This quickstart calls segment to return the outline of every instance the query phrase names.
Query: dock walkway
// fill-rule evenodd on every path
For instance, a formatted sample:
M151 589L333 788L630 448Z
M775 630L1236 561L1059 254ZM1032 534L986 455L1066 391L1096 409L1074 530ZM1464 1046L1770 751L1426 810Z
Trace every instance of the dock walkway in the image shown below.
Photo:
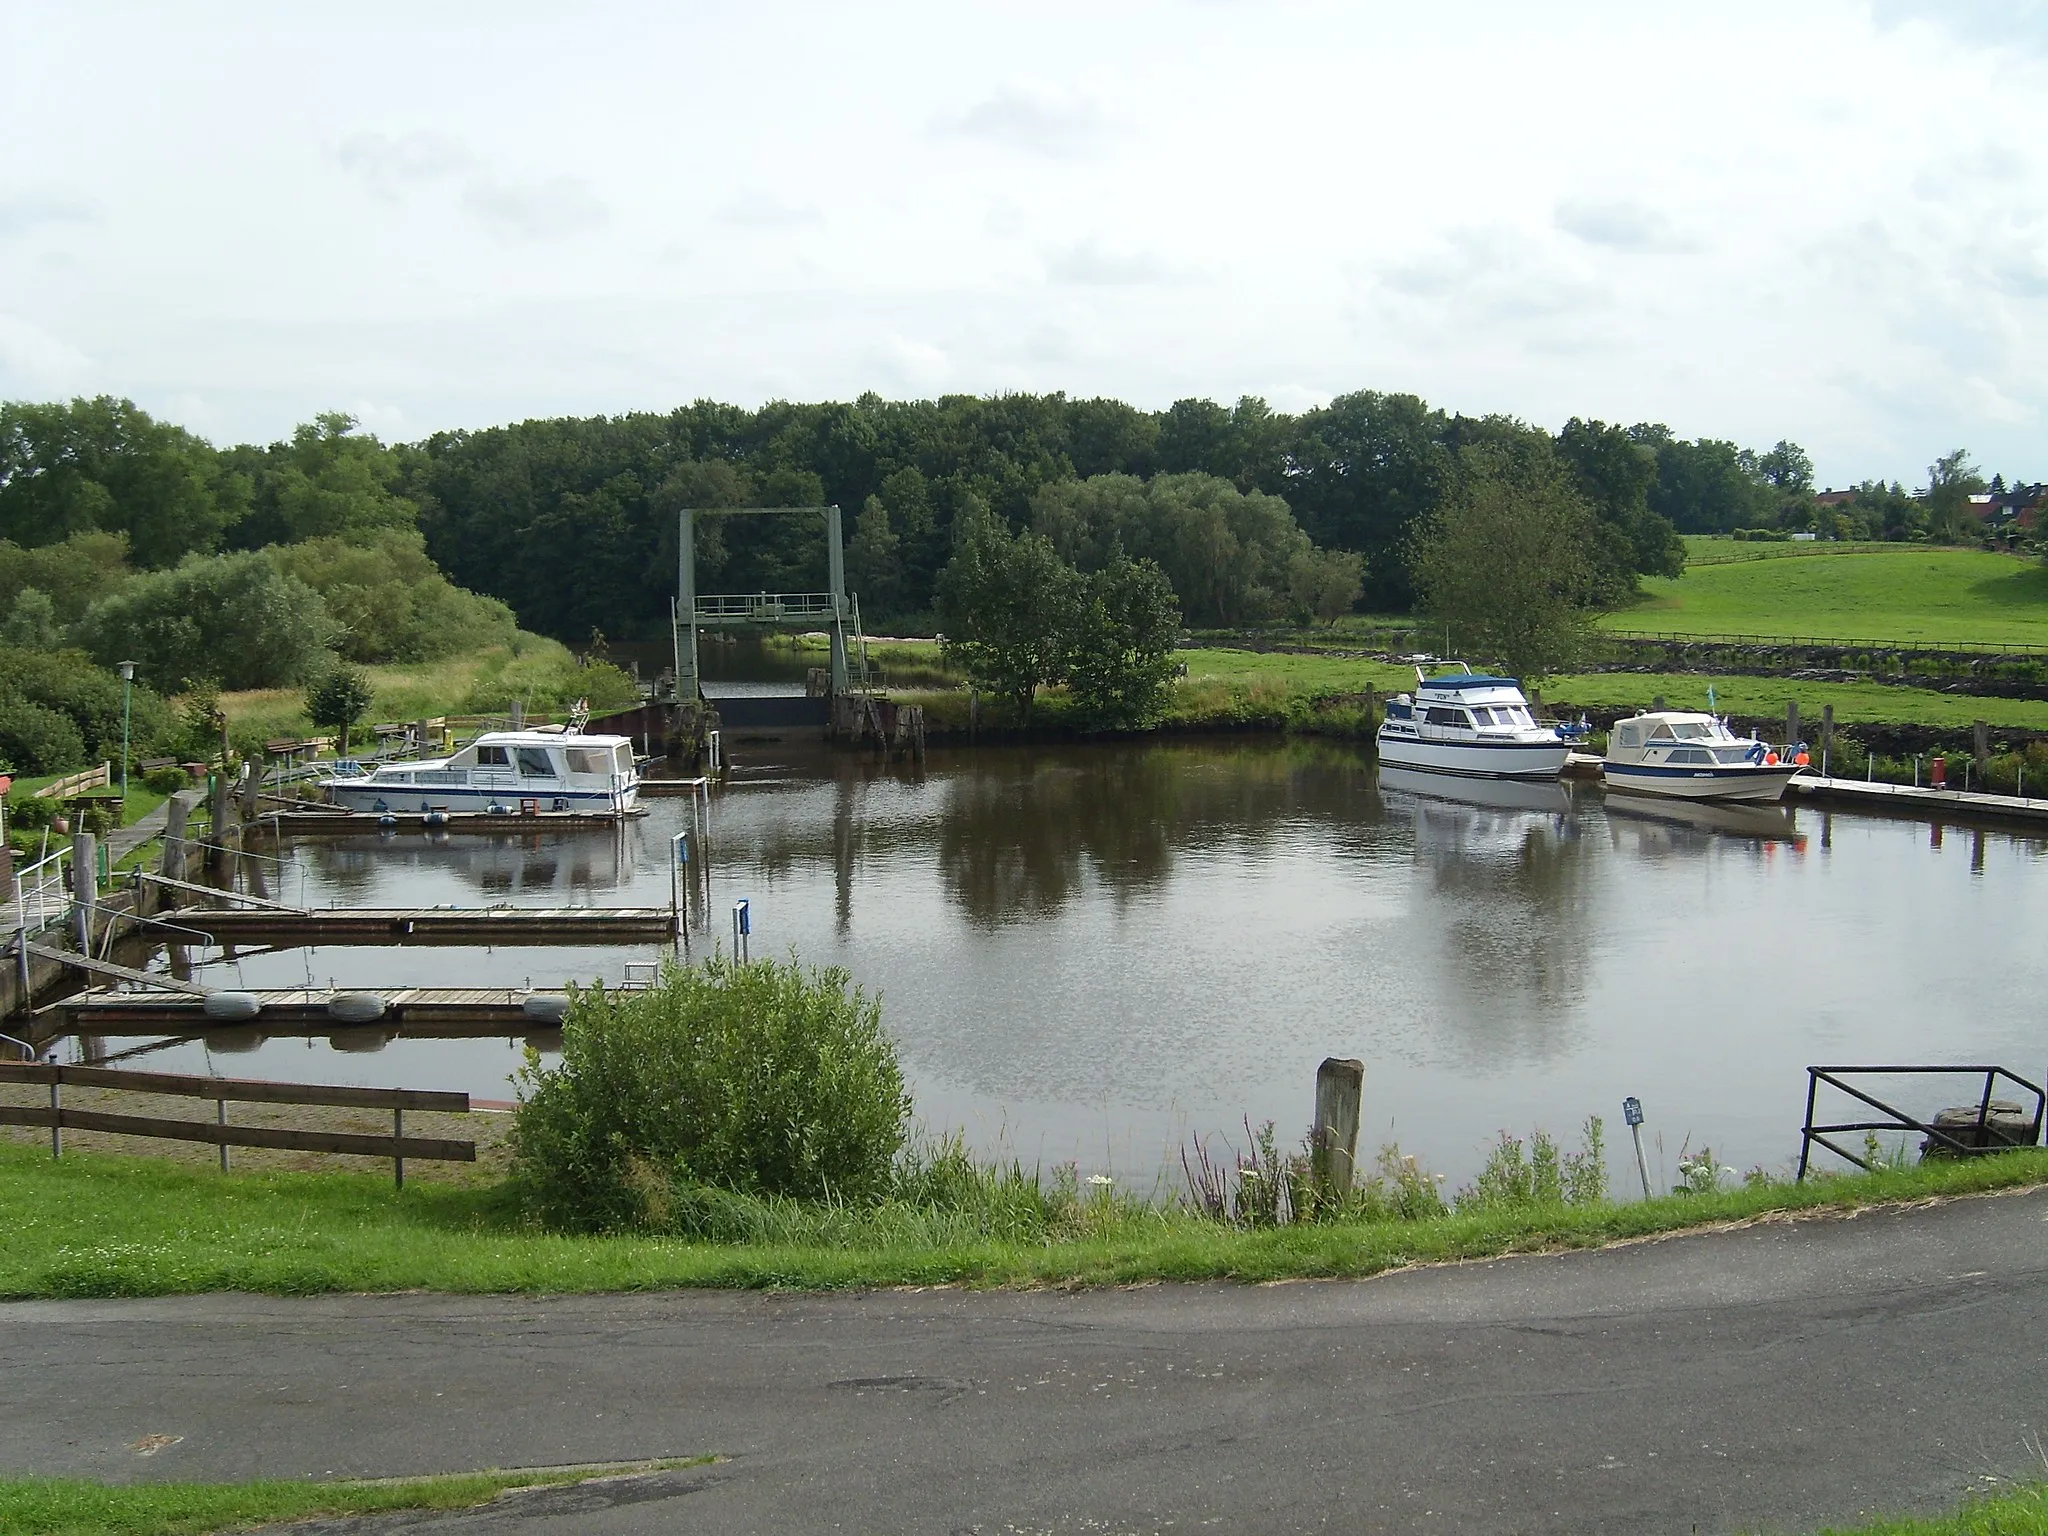
M1803 774L1789 781L1787 795L1819 803L1841 805L1864 810L1931 818L1980 819L2019 823L2048 829L2048 799L2001 795L1944 788L1939 789Z
M252 998L258 1006L254 1016L237 1022L236 1028L268 1034L324 1034L368 1028L441 1038L517 1034L558 1024L565 993L557 989L417 987L368 989L385 1002L384 1011L373 1020L338 1016L330 1006L337 994L325 989L234 989L237 995ZM220 1021L208 1019L203 998L109 989L98 989L71 996L44 1012L65 1015L70 1032L102 1036L177 1035L222 1028Z

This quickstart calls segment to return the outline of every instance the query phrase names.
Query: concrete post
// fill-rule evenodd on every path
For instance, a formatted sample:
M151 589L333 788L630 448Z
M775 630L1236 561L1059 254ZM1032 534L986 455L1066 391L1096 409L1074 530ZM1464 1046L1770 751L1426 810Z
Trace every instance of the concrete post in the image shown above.
M831 632L831 686L835 695L845 693L849 687L845 629L849 609L846 595L841 512L835 503L825 509L828 552L828 584L834 611Z

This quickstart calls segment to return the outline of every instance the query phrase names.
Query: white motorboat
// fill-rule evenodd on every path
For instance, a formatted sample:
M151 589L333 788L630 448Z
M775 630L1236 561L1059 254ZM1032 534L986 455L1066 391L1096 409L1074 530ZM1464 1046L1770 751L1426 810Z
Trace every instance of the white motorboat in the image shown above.
M346 762L317 784L335 804L357 812L481 812L518 813L575 811L623 816L636 810L639 779L629 736L576 734L557 728L487 732L449 757L395 762L366 767Z
M1717 715L1657 710L1618 720L1610 731L1608 749L1602 764L1608 786L1638 794L1774 803L1805 765L1806 752L1795 744L1781 751L1756 738L1737 736Z
M1466 667L1462 673L1425 677L1418 667L1415 695L1402 694L1389 699L1376 738L1380 762L1389 767L1488 779L1551 780L1559 778L1575 739L1566 728L1538 724L1516 679L1479 674Z

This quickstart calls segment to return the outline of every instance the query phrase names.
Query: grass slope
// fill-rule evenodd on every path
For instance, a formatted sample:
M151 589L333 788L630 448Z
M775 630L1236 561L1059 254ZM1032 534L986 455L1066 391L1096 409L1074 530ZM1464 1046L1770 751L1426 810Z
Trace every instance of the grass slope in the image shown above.
M711 1287L820 1289L920 1284L1023 1285L1367 1275L1406 1265L1602 1243L1783 1211L1821 1210L2048 1182L2048 1149L1959 1163L1627 1203L1454 1213L1437 1220L1337 1223L1245 1231L1204 1220L1185 1210L1093 1201L1072 1228L1054 1241L998 1241L943 1211L884 1211L872 1219L822 1224L814 1238L736 1245L647 1236L553 1236L523 1227L503 1190L416 1186L397 1194L376 1174L221 1175L142 1160L80 1155L57 1162L27 1148L0 1146L0 1299L180 1294L235 1289L281 1294L419 1289L459 1293L558 1293Z
M2016 644L2048 645L2048 567L2017 556L1937 546L1798 546L1811 552L1798 557L1735 559L1696 563L1677 579L1646 578L1647 601L1607 616L1604 626L1615 630L1694 634L1714 633L1910 642L1933 645Z
M2038 1485L1970 1502L1956 1514L1929 1518L1886 1519L1846 1528L1828 1528L1815 1536L2048 1536L2048 1485Z
M258 1524L405 1510L460 1510L479 1506L510 1489L568 1485L627 1471L637 1474L701 1464L712 1458L649 1462L628 1468L557 1468L505 1472L493 1471L428 1478L327 1483L271 1480L226 1484L179 1482L113 1486L83 1480L56 1478L0 1478L0 1530L15 1536L189 1536Z

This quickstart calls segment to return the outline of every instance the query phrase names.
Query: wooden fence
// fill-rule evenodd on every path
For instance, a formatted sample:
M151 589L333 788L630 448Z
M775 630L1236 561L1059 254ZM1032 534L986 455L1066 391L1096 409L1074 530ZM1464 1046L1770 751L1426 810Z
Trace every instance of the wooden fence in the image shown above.
M104 761L96 767L66 776L33 792L36 798L65 799L94 789L110 787L111 781L111 767L109 762Z
M1984 642L1957 643L1923 640L1891 640L1721 633L1685 633L1649 631L1614 628L1597 631L1599 638L1625 642L1789 650L1816 650L1951 656L2048 657L2048 645Z
M47 1084L49 1106L0 1106L0 1123L49 1128L53 1158L61 1156L65 1128L207 1143L219 1146L222 1171L229 1167L229 1148L237 1146L391 1158L396 1184L402 1189L406 1159L474 1162L476 1154L473 1141L405 1136L405 1110L467 1113L471 1105L467 1093L298 1084L36 1063L0 1062L0 1083ZM228 1121L229 1102L387 1109L393 1114L392 1135L235 1125ZM217 1108L214 1122L133 1115L65 1108L61 1097L64 1086L213 1100Z

